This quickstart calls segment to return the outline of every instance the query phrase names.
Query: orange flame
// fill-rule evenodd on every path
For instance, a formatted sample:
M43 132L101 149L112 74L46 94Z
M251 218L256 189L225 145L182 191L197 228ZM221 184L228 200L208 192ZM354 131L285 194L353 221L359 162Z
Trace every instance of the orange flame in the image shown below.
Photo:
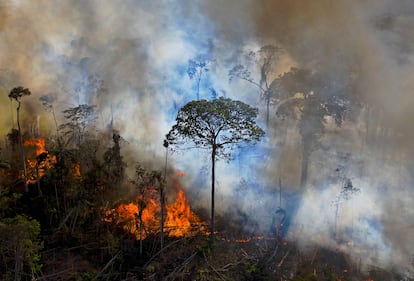
M171 204L166 205L167 214L165 224L165 228L169 231L169 235L177 237L186 236L190 236L194 235L198 231L205 231L205 225L199 217L191 211L190 205L181 186L179 181L175 179L175 186L178 191L175 201ZM184 175L181 171L177 176L182 176Z
M34 146L36 149L36 156L37 156L44 152L47 152L45 148L45 138L41 137L40 138L27 140L24 141L24 146Z
M132 202L125 204L121 204L116 208L105 211L105 221L115 223L132 234L139 238L139 226L140 222L139 215L140 205L143 206L142 215L143 232L142 237L143 239L150 234L160 231L160 219L161 211L159 195L155 188L147 188L145 193L137 198L136 202ZM165 217L164 228L166 235L173 237L193 236L200 231L205 233L206 225L196 214L191 211L190 205L178 180L173 180L177 189L177 195L173 203L165 205ZM181 172L179 176L183 175Z
M27 159L27 165L30 170L30 175L27 180L27 183L32 184L39 180L43 177L46 168L50 168L56 161L56 157L54 156L47 155L44 161L38 162L38 159ZM43 153L49 153L45 148L45 138L41 137L36 139L24 140L24 147L35 147L35 154L36 158ZM36 176L36 168L38 173Z

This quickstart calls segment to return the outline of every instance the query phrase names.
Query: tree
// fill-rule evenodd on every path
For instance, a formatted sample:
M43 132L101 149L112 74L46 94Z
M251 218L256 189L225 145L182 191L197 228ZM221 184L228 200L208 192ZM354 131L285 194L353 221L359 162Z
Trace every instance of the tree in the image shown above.
M196 99L199 100L200 98L200 86L201 80L203 73L207 72L209 71L208 64L212 61L206 56L208 55L198 55L196 58L188 60L188 64L187 73L190 79L195 79L196 83Z
M265 100L266 108L266 129L269 125L270 113L270 106L272 99L274 95L273 88L270 87L271 83L270 77L275 68L277 61L282 50L278 47L273 45L265 45L256 52L250 52L249 55L255 62L260 68L260 81L258 82L253 78L251 72L248 67L241 64L234 66L229 72L229 79L231 82L234 78L238 78L248 82L258 88L260 93L261 98Z
M12 276L11 273L14 272L14 280L22 280L25 273L30 274L32 280L36 279L35 274L40 271L41 267L40 260L40 252L43 247L43 242L39 239L40 229L40 225L38 221L19 215L12 218L4 218L0 220L0 250L2 254L0 257L0 272L9 272L5 275L2 275L2 280L10 280Z
M63 130L65 135L69 135L69 140L73 142L77 148L82 144L83 140L84 141L87 128L93 123L95 116L94 117L95 106L85 104L81 104L77 106L63 111L64 115L68 122L60 125L58 130Z
M338 231L337 233L338 223L339 213L342 202L352 200L353 196L360 193L361 191L359 188L355 187L350 179L344 176L342 176L343 185L341 191L332 202L335 207L335 212L334 231L333 235L334 239L335 239L339 238L337 237ZM339 168L335 170L339 172Z
M256 124L255 119L258 113L258 109L250 106L240 101L233 100L221 97L211 101L203 100L190 102L180 109L177 115L176 122L166 136L168 143L172 145L183 145L188 142L194 143L197 147L211 150L211 237L214 237L214 213L215 175L215 163L218 158L225 158L229 159L231 149L234 149L237 144L243 143L258 142L265 132Z
M327 117L331 117L339 127L345 118L345 114L348 109L348 102L344 97L343 93L347 92L347 85L335 85L327 80L322 73L314 72L308 69L298 68L291 68L290 71L283 74L273 81L270 87L275 94L274 98L277 103L277 108L276 113L279 117L297 120L302 143L302 156L300 184L302 188L306 186L308 175L308 171L309 159L312 152L316 150L319 146L320 139L324 134Z
M164 140L163 145L164 146L166 150L165 155L165 161L163 179L161 184L160 185L160 202L161 210L160 231L161 249L163 249L164 245L164 223L165 217L164 219L165 211L165 196L167 167L168 161L168 150L169 144L167 140Z
M24 177L25 191L28 192L27 175L27 170L26 166L25 153L23 145L23 140L21 131L20 120L20 115L21 101L22 97L31 95L30 89L20 86L12 89L8 96L11 100L14 99L18 104L17 109L16 107L17 115L17 121L19 136L19 144L21 157L22 165L24 173Z
M147 206L147 204L154 195L152 191L155 189L160 191L161 187L161 172L154 170L150 172L145 169L138 163L135 168L135 180L131 181L136 186L138 193L137 200L138 210L137 214L135 214L138 221L139 238L140 242L139 247L139 254L142 255L143 251L143 230L144 226L143 213ZM163 228L163 226L160 227Z
M104 163L106 182L111 186L119 186L124 178L124 174L126 165L121 154L121 149L120 145L121 137L118 132L114 130L112 138L114 143L112 147L107 150L104 154L103 159L104 157Z
M57 133L59 129L57 121L53 104L56 100L57 99L55 95L54 94L50 94L48 95L44 95L39 98L39 100L44 108L47 112L51 112L52 114L56 129Z

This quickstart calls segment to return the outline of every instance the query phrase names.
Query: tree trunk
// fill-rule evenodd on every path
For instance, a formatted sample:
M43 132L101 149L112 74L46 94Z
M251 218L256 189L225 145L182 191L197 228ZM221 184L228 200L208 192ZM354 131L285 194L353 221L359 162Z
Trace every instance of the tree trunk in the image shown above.
M215 162L216 150L216 146L214 143L212 150L211 159L212 163L211 184L212 187L211 192L211 232L210 237L212 242L214 240L215 222L214 216L215 202Z
M160 228L160 244L162 250L164 246L164 212L165 207L164 205L165 199L164 186L162 186L160 190L160 197L161 211ZM165 180L164 183L165 185Z
M21 279L22 274L23 270L23 263L21 259L21 250L20 246L16 246L15 253L15 261L14 274L15 272L14 279L16 281L20 281Z
M27 171L25 159L25 153L23 145L23 138L22 136L20 123L19 116L19 112L21 103L19 102L18 101L17 114L17 121L19 136L19 145L21 154L21 158L24 175L24 177L25 191L28 192L27 175Z
M59 129L55 113L53 106L52 108L52 113L56 129L57 134L59 137Z
M161 208L160 237L160 243L161 249L163 249L164 243L164 223L165 217L164 219L165 211L165 190L167 185L166 184L166 177L168 161L168 141L164 140L164 147L166 148L165 157L164 174L162 183L160 185L160 198Z

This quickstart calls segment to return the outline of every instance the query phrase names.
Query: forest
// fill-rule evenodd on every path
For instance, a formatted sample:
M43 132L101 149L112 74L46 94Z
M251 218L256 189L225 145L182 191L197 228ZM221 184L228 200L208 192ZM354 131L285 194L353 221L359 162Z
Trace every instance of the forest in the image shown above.
M413 168L412 98L413 38L412 33L414 6L409 0L396 4L386 0L375 6L372 1L324 1L298 4L287 0L235 1L189 1L176 5L171 1L108 1L86 0L55 3L15 1L0 2L0 214L0 280L267 280L290 281L414 281Z
M295 206L305 195L311 154L322 146L322 136L328 132L328 126L340 127L345 120L350 102L323 92L317 85L324 85L323 77L304 69L293 68L268 83L271 61L279 49L273 46L264 46L257 52L260 56L261 82L255 82L244 65L237 65L229 71L230 78L244 80L258 88L260 96L266 104L263 124L269 129L269 121L295 122L302 144L301 171L299 177L300 188L292 192L284 191L279 177L279 194L273 193L273 217L268 229L249 230L244 227L243 214L233 218L231 213L221 212L217 217L217 231L214 227L214 193L211 217L206 216L205 210L192 210L181 183L185 178L184 172L174 170L168 163L168 154L175 151L170 146L186 147L193 140L195 148L212 147L211 160L223 158L231 160L231 151L246 150L251 146L236 147L232 145L264 137L265 132L253 123L258 111L244 103L214 96L209 100L193 100L179 110L176 123L164 139L165 163L155 169L146 167L137 160L133 168L133 176L127 176L128 165L123 158L122 145L126 142L110 122L105 130L96 130L97 116L96 105L80 104L62 111L63 120L57 119L52 97L42 95L38 101L55 122L55 132L50 135L41 135L37 126L26 132L19 116L26 106L25 100L32 94L30 90L21 86L11 89L8 96L16 110L15 117L17 126L11 128L2 147L1 162L1 242L2 248L1 267L3 280L270 280L362 280L354 278L398 278L396 273L378 268L366 270L362 262L356 262L347 253L319 245L302 247L296 239L304 229L293 228L288 232ZM349 231L349 226L339 226L340 205L358 195L361 190L354 186L350 178L341 177L342 188L335 199L335 220L329 236L340 245L346 245ZM205 70L206 62L199 56L197 61L188 61L188 73L190 77ZM212 185L216 181L213 160ZM260 157L265 156L261 150L253 150ZM272 108L277 108L275 115L269 116ZM251 174L248 167L238 167ZM185 138L177 142L180 135ZM284 195L285 204L280 203ZM279 125L284 133L286 128ZM210 131L217 133L210 136Z

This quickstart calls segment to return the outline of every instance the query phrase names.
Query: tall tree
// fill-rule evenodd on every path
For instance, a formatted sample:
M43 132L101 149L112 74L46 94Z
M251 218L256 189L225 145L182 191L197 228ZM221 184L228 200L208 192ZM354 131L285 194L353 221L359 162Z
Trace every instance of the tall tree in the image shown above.
M51 112L52 114L56 129L56 132L58 132L58 125L57 121L53 104L56 100L57 99L55 95L53 94L47 94L49 95L44 95L39 98L39 100L44 108L47 112Z
M104 166L105 176L107 184L114 187L119 186L124 178L124 174L126 165L121 154L121 149L120 145L121 137L118 132L114 130L112 138L114 143L112 147L111 147L105 152L103 157L104 159Z
M165 158L164 171L162 183L160 185L160 190L159 188L160 194L160 201L161 211L160 230L161 249L163 249L164 245L164 233L165 207L166 177L167 173L168 157L168 150L169 144L167 140L164 140L163 145L164 146L166 150L165 154Z
M331 117L339 127L342 123L348 108L348 101L344 98L344 94L347 90L347 85L334 85L329 83L322 73L314 72L308 69L298 68L291 68L290 71L281 75L271 83L272 92L276 93L274 98L277 103L277 116L297 120L302 143L302 155L300 183L301 187L305 187L307 182L309 161L311 153L319 147L319 142L324 133L327 117Z
M64 110L63 112L67 122L59 126L59 130L62 130L64 135L69 136L69 141L72 141L78 148L84 140L87 129L93 122L95 119L94 111L95 113L95 106L91 105L83 104L78 105L78 106Z
M281 48L273 45L265 45L255 52L249 52L248 57L252 59L255 64L256 65L252 67L258 67L260 72L260 76L259 81L255 80L248 66L240 64L233 67L229 72L229 79L231 82L234 78L238 78L248 82L253 85L259 89L260 97L265 101L266 109L266 129L269 125L270 115L270 107L272 99L274 95L273 88L270 87L272 81L271 79L271 75L275 70L276 64L280 54L282 50Z
M211 62L207 55L199 55L193 59L188 60L188 64L187 73L190 79L195 79L196 85L196 99L199 100L200 98L200 87L201 79L204 73L208 72L209 70L208 66Z
M9 94L8 97L12 100L14 99L17 103L18 105L16 109L17 113L17 121L19 136L19 143L22 165L24 173L24 177L25 191L28 192L27 175L27 170L26 166L25 153L23 145L23 139L21 131L20 121L20 117L21 99L25 96L27 96L31 95L30 89L20 86L12 89Z
M231 151L238 144L243 143L258 142L265 132L256 124L255 119L258 113L258 109L252 107L245 103L227 98L221 97L211 101L203 100L190 102L180 109L177 115L175 124L166 136L168 143L172 145L184 145L189 142L194 144L199 148L209 149L211 153L211 238L213 238L215 229L214 215L215 201L214 197L215 193L215 163L218 158L225 158L229 159Z

